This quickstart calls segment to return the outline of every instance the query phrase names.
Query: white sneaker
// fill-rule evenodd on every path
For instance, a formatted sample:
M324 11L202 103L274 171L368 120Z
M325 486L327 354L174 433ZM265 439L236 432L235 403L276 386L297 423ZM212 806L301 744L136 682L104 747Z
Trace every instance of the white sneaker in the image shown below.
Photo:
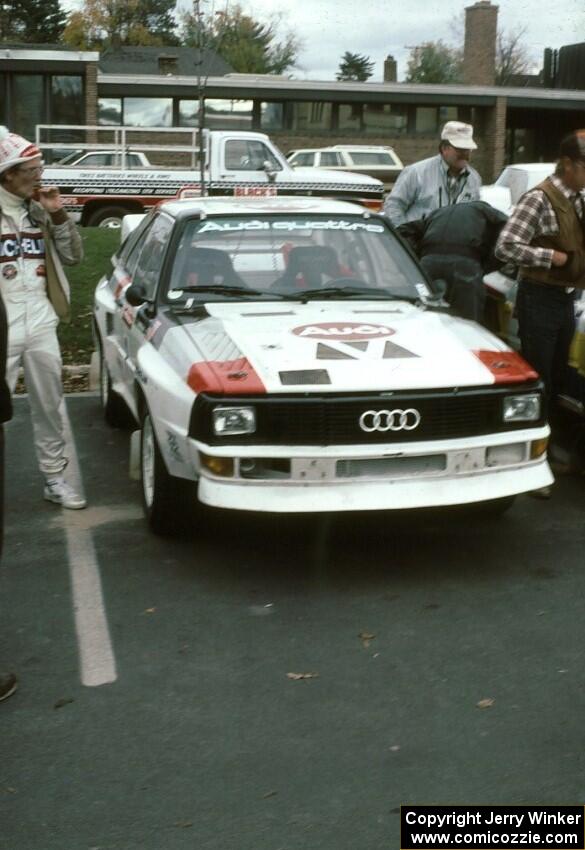
M54 476L46 478L44 493L44 499L60 505L64 508L71 509L82 509L86 507L87 501L68 484L62 476Z

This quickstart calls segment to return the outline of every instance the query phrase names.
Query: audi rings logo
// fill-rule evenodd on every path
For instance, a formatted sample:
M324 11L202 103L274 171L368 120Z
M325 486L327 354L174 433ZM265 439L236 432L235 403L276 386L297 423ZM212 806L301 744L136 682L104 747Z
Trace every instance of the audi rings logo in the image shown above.
M390 431L401 431L399 430L411 431L417 428L420 423L421 419L420 413L416 409L410 408L403 410L399 409L389 410L370 410L366 411L360 416L359 421L360 428L367 433L371 433L375 431L385 432Z

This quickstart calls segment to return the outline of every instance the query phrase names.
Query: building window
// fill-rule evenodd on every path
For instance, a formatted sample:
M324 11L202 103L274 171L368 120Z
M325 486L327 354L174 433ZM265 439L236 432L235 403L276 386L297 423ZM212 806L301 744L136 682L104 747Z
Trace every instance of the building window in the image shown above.
M407 106L400 104L370 104L366 103L364 106L364 112L363 116L365 132L378 134L383 133L394 134L407 132Z
M6 75L2 73L0 76L0 124L5 125L9 123L7 119L6 110Z
M291 124L290 129L300 131L323 130L327 131L331 129L331 122L332 104L327 102L295 102L291 104Z
M360 131L362 127L362 104L358 103L353 104L340 104L338 108L338 130L353 130Z
M50 122L54 124L83 124L85 112L83 97L83 82L81 76L52 76L51 81L51 97Z
M123 121L126 126L139 127L168 127L172 126L172 98L139 98L129 97L124 99L123 108Z
M439 109L439 120L441 125L449 121L459 120L459 111L458 107L454 106L440 106Z
M260 105L260 126L262 130L271 131L284 129L284 107L282 102L262 102Z
M12 117L10 130L32 141L35 137L35 128L37 123L44 123L45 112L43 91L44 87L43 75L33 75L15 74L12 79Z
M225 130L236 129L248 130L252 128L252 123L253 101L249 100L235 100L213 99L205 98L205 118L206 124L209 129L223 129Z
M199 111L199 100L179 100L179 111L178 118L180 127L198 127L199 125L198 115Z
M435 134L438 130L438 107L416 107L415 114L415 132L423 134Z
M122 125L122 102L121 98L98 98L98 125L113 126Z

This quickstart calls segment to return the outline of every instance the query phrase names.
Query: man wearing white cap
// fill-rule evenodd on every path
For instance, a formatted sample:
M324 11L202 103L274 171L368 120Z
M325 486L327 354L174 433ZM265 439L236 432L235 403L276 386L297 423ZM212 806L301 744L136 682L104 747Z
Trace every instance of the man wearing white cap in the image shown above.
M9 334L6 376L10 390L14 391L19 365L23 365L30 404L36 452L40 469L45 478L44 498L65 508L77 509L86 507L85 499L72 488L63 475L67 462L61 407L63 395L61 357L56 330L59 320L69 320L69 286L61 265L79 264L83 256L81 239L74 224L63 208L58 188L40 186L43 167L40 149L21 137L0 127L0 290L8 313Z
M443 126L438 154L406 167L399 176L384 204L384 213L396 228L407 222L421 219L434 210L457 203L480 200L481 179L477 171L469 165L471 151L478 148L473 138L473 126L457 121L449 121Z

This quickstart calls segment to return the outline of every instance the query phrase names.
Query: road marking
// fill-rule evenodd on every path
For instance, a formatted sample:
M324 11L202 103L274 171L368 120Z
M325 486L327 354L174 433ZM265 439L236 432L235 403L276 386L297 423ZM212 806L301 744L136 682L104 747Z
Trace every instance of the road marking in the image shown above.
M68 551L73 605L80 663L80 672L82 684L91 688L114 682L117 678L116 663L109 631L104 603L99 567L90 528L77 515L85 512L62 509L62 517ZM83 494L83 485L71 426L64 399L62 407L63 423L69 458L66 477L70 484Z

